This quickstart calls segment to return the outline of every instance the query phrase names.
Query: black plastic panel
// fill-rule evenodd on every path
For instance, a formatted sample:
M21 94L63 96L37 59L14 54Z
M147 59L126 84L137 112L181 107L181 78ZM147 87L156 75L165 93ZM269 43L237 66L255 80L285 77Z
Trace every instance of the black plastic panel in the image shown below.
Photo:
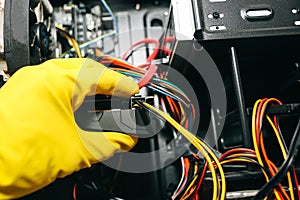
M299 24L300 18L299 10L300 6L300 2L296 0L289 0L287 1L279 0L204 0L200 1L198 0L198 8L201 27L197 27L195 37L200 40L232 39L233 38L245 38L273 36L300 34L300 28Z
M5 1L5 14L4 27L5 49L5 54L9 73L12 74L20 68L26 65L30 65L30 59L29 36L29 6L30 0L20 0L16 1L12 0Z

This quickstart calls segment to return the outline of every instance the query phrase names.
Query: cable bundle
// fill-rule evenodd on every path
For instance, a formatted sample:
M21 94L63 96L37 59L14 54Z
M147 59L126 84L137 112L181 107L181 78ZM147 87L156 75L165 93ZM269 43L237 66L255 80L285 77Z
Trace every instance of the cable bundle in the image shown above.
M203 161L197 154L192 154L190 155L185 157L181 157L182 169L182 176L177 188L175 191L172 199L176 198L179 199L198 199L198 192L201 184L204 178Z
M197 200L201 198L199 192L205 177L210 171L213 187L212 196L212 200L225 199L226 193L226 185L225 174L223 169L223 165L234 164L247 163L257 167L263 173L266 183L260 191L256 195L255 199L265 199L269 198L293 200L299 199L298 181L294 167L292 166L300 144L300 118L289 149L287 147L281 133L276 115L271 117L265 114L268 107L273 104L282 104L280 101L274 98L258 100L254 105L252 117L252 136L254 149L240 148L234 148L224 153L219 159L214 150L201 139L190 133L196 120L196 114L195 107L189 98L182 89L170 82L167 78L168 71L161 70L157 65L153 64L153 60L158 56L160 51L170 57L171 51L165 46L161 46L160 41L154 39L146 38L135 43L123 54L122 58L115 58L111 56L102 54L99 58L99 62L113 70L131 77L137 81L139 88L145 87L151 92L157 94L159 101L160 110L146 103L138 102L139 106L155 114L158 118L162 118L166 121L178 132L182 135L196 148L198 152L190 152L190 155L181 157L182 173L181 179L171 198L174 200L184 199ZM269 157L266 150L262 129L265 120L273 130L284 162L279 168ZM74 38L67 33L63 28L56 26L72 44L73 48L63 54L62 57L71 52L75 52L81 58L80 49L84 48L100 40L116 34L118 30L117 20L104 0L100 0L111 16L115 25L115 29L111 32L101 36L83 44L78 45ZM153 50L142 65L135 66L127 62L128 58L138 49L145 45L154 44L155 46ZM284 187L282 182L285 176L290 190L287 191ZM165 43L174 41L175 37L169 37L164 40ZM76 184L74 187L74 199L76 199ZM204 160L197 155L200 153ZM174 134L174 138L178 138L177 134ZM71 5L72 1L68 3Z
M268 99L266 98L261 100L257 100L255 104L253 109L252 120L252 136L255 154L260 165L268 169L269 173L267 183L270 178L274 178L279 172L278 168L269 158L266 151L264 141L264 137L262 131L263 119L267 119L268 122L272 128L279 145L282 156L284 160L287 160L287 156L288 152L286 145L280 130L276 115L273 116L272 120L270 116L266 115L266 110L269 105L276 104L283 105L278 99L272 98ZM295 199L299 199L298 181L294 167L290 166L290 168L286 175L287 177L289 189L289 195L280 183L280 180L273 188L273 192L277 200L278 199L289 199L293 200ZM256 199L260 199L265 197L269 195L270 190L264 194L263 189L257 194ZM295 133L294 136L298 134L300 133ZM280 175L285 177L285 174Z
M222 167L217 157L214 152L204 141L197 137L193 135L193 134L183 127L171 117L167 114L160 110L146 103L145 103L140 102L139 105L144 108L166 120L173 127L186 138L190 141L195 148L199 151L206 161L209 169L211 171L213 183L213 199L215 200L219 198L220 199L225 199L226 187L225 175ZM199 189L200 185L199 185L195 188L196 193L194 193L194 199L200 198L199 197L197 192ZM177 199L178 193L175 193L172 197L172 199ZM194 184L192 181L187 188L190 189ZM219 179L217 175L217 169L218 171L220 176L220 181ZM219 185L218 182L221 181L221 186ZM183 198L183 197L179 199L184 199L188 197Z

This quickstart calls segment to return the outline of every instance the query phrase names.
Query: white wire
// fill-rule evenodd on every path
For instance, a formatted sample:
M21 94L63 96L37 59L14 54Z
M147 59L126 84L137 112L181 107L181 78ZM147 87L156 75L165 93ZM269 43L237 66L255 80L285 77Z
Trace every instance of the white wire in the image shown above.
M172 200L174 200L175 199L177 195L174 194L176 194L183 183L185 176L184 175L185 167L183 157L181 157L182 170L182 174L181 179L177 187L172 196Z

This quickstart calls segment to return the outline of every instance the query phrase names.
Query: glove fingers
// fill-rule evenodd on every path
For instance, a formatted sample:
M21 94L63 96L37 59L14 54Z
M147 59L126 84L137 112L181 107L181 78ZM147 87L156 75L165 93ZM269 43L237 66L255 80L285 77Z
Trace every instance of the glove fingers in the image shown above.
M87 154L88 158L91 162L92 163L97 163L106 159L107 159L112 156L116 153L126 151L128 151L133 148L136 144L138 140L136 137L133 137L125 134L113 132L93 132L85 131L77 127L78 133L79 135L84 148L87 150Z
M77 72L71 75L75 82L73 94L73 108L76 110L81 104L86 95L90 95L99 94L124 97L129 97L138 92L139 90L138 86L132 79L125 76L121 74L111 70L105 67L105 66L90 59L85 59L85 62L81 63L81 65L76 68ZM63 63L67 64L66 62Z
M132 79L125 76L109 69L106 69L102 75L101 76L98 83L97 88L95 93L100 94L111 95L115 96L128 97L133 95L134 94L138 93L139 89L138 86Z
M125 76L109 69L103 65L91 59L83 58L72 58L70 59L54 59L44 63L43 65L47 67L46 63L51 62L57 66L58 68L62 68L66 70L66 72L71 72L69 75L76 81L78 89L83 90L86 95L101 94L108 95L125 96L130 96L138 92L138 87L136 83L132 79Z

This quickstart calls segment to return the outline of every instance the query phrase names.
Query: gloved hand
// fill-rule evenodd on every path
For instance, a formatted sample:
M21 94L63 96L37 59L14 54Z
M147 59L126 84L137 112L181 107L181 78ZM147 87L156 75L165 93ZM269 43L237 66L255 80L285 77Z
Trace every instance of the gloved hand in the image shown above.
M36 66L25 67L16 72L0 90L0 199L12 199L20 197L35 191L54 181L57 177L61 178L81 169L108 158L117 152L130 150L137 142L136 138L120 133L94 132L88 132L80 129L75 122L73 112L80 106L86 95L98 94L122 96L129 96L138 92L138 85L129 78L108 69L104 66L90 59L54 59Z

